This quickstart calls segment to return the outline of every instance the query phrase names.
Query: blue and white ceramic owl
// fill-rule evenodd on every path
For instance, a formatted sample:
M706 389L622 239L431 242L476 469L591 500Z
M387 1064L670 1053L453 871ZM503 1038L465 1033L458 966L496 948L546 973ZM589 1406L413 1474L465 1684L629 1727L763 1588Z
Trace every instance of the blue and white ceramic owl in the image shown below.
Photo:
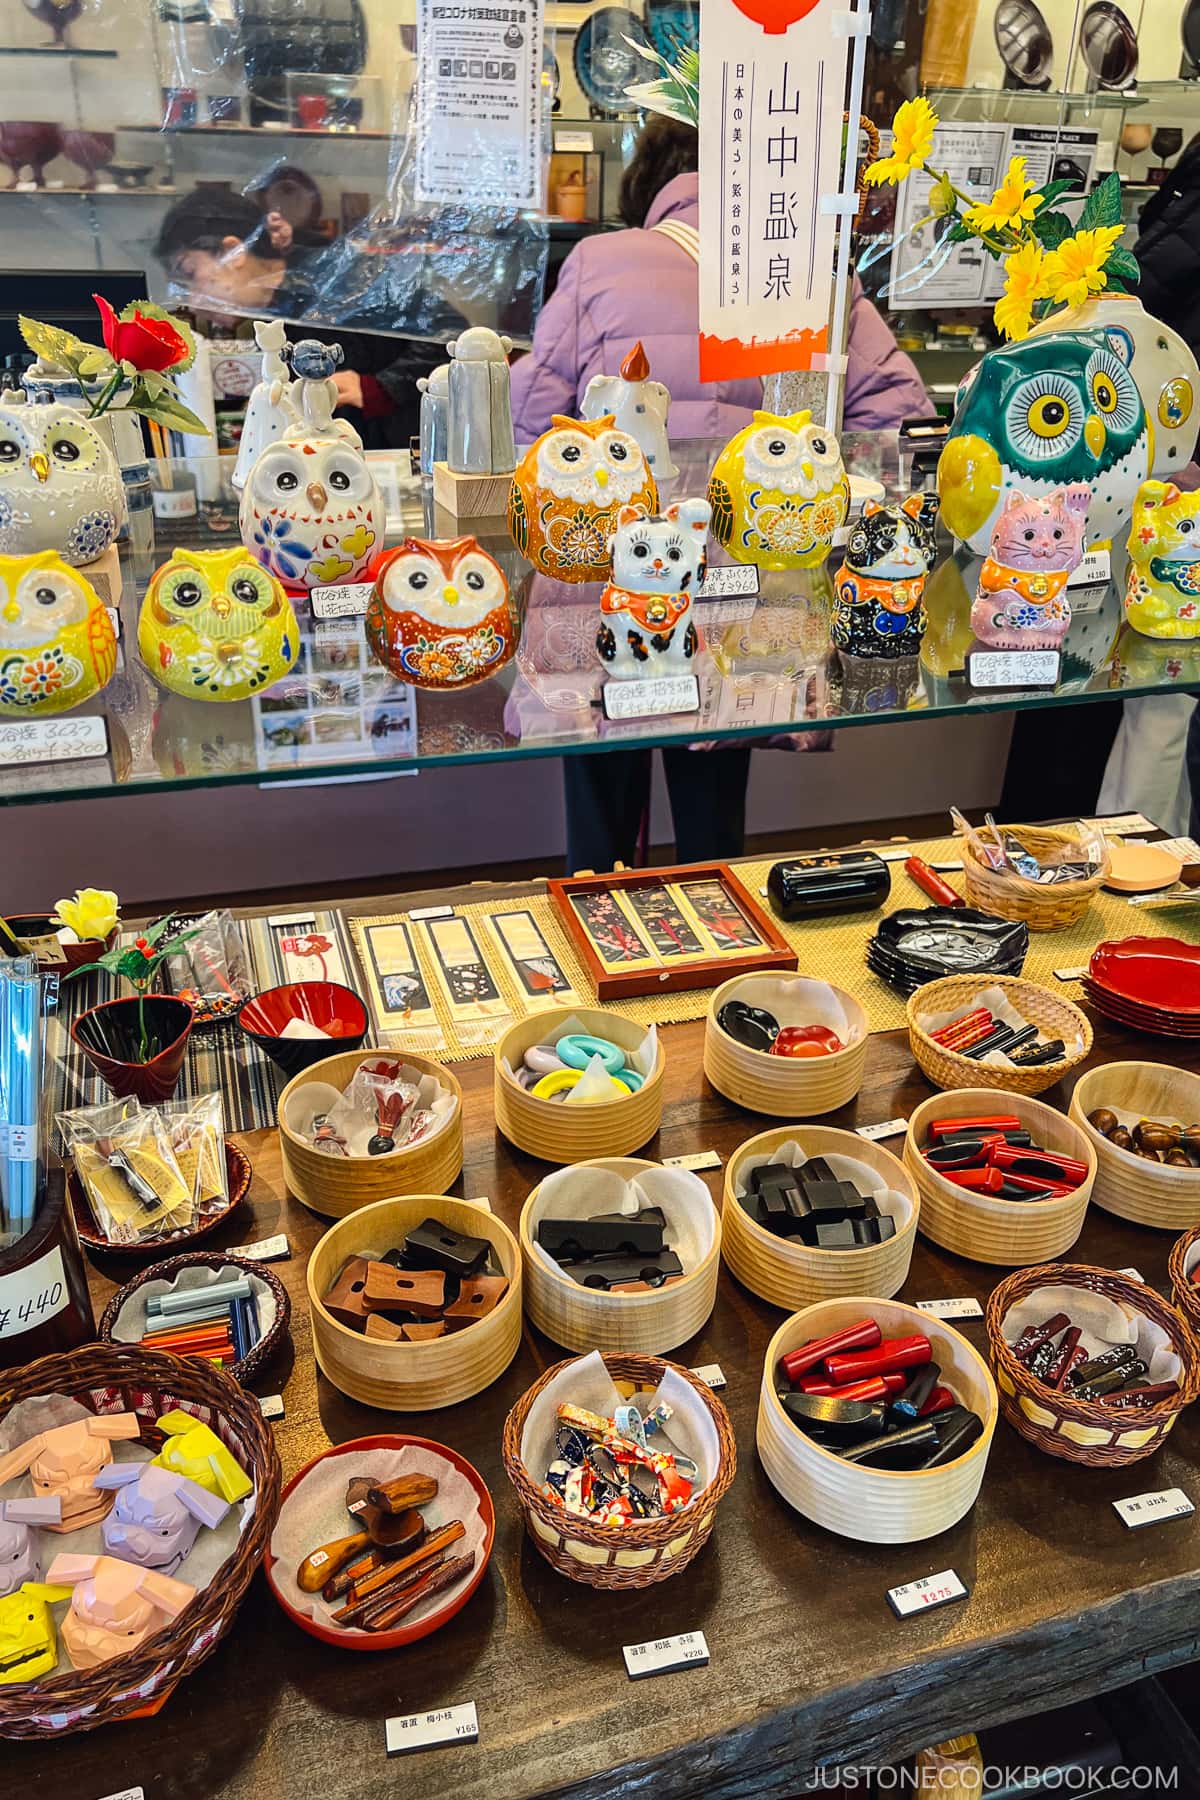
M1015 490L1034 499L1082 482L1092 489L1087 522L1087 544L1111 542L1129 526L1134 495L1149 470L1150 441L1143 401L1132 371L1134 343L1130 333L1116 326L1038 334L986 354L960 387L952 429L938 465L938 488L942 519L953 535L979 555L987 555L997 521Z

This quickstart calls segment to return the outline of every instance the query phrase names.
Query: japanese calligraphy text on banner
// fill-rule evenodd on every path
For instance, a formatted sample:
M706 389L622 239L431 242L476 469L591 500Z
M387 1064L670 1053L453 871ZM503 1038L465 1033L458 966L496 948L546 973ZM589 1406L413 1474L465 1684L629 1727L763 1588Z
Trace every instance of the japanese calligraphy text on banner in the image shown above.
M704 0L700 34L700 375L704 381L820 366L828 347L836 226L836 213L822 211L821 199L840 190L848 38L843 30L847 0Z

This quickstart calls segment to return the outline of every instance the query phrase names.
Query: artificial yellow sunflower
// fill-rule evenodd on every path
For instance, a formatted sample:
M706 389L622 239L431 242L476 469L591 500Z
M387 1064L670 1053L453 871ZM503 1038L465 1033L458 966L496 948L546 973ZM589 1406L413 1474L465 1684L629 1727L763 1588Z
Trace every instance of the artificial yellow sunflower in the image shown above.
M1026 177L1026 163L1023 157L1013 157L1002 181L990 201L968 208L964 215L965 224L981 234L1017 227L1032 220L1044 202L1042 195L1034 192Z
M1043 291L1055 301L1074 307L1082 305L1090 294L1102 291L1108 285L1104 267L1111 253L1123 234L1123 225L1076 231L1046 255L1043 270Z
M897 184L915 170L923 168L932 150L934 132L939 122L938 117L924 96L902 103L896 113L892 125L892 145L890 154L872 163L865 171L864 180L871 185Z
M1044 294L1046 257L1038 242L1028 242L1004 259L1006 282L1004 295L995 305L993 317L997 328L1006 338L1014 341L1025 338L1032 324L1034 302Z
M931 215L936 218L945 217L954 213L956 206L956 192L948 175L943 175L934 184L930 191L928 202Z

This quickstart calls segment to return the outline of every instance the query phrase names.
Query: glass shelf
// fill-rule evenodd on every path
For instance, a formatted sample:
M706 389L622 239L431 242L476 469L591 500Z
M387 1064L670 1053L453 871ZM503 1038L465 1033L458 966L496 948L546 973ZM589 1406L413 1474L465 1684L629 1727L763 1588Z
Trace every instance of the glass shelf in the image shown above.
M977 103L995 111L1015 104L1041 106L1054 109L1087 110L1131 109L1148 104L1148 89L1153 85L1171 86L1176 84L1146 84L1139 88L1127 90L1099 90L1089 93L1063 93L1056 90L976 88L930 86L926 91L928 97Z
M251 137L288 139L297 138L341 141L390 140L391 134L385 131L361 128L317 129L285 125L254 126L240 124L209 123L177 126L160 124L131 125L118 128L131 133L212 138Z
M94 48L74 48L70 46L50 44L42 46L0 46L0 56L21 57L55 57L69 59L102 59L115 60L120 53L115 49Z
M1200 690L1200 645L1162 644L1134 635L1122 624L1123 551L1114 556L1114 582L1090 603L1077 598L1056 688L982 693L968 689L961 672L973 640L968 619L980 563L961 552L944 557L926 585L929 628L920 659L889 664L839 657L829 636L832 583L828 570L761 574L759 595L697 603L703 647L695 663L701 709L689 715L632 723L610 723L600 707L602 672L595 651L599 587L563 585L532 573L496 519L476 533L505 568L523 620L517 657L493 678L455 693L415 691L394 680L371 656L361 618L322 624L298 601L303 650L292 673L264 695L243 702L215 703L165 693L142 664L136 650L138 608L154 568L176 547L226 548L237 540L237 499L228 485L231 459L192 459L201 492L218 496L195 520L159 524L157 549L123 561L122 663L105 693L67 717L98 715L107 720L108 753L89 761L0 768L0 805L125 792L373 775L461 762L483 762L676 742L765 739L789 732L1099 700L1110 696ZM432 496L390 452L373 458L388 507L387 537L460 535L453 522L434 515ZM908 492L894 433L843 435L847 466L895 494ZM690 441L673 446L682 472L662 500L703 493L720 442Z
M0 196L17 196L42 200L66 197L83 197L100 199L123 198L152 198L175 195L179 191L174 184L131 188L103 185L91 187L20 184L0 186Z

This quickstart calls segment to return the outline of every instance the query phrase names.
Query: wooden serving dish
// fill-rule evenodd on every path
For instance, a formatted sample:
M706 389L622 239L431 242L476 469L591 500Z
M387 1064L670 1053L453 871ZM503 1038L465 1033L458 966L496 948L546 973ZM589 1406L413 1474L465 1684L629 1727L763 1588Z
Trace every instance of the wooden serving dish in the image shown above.
M805 991L831 986L800 976L754 974L734 977L717 989L711 998L706 1019L703 1058L704 1072L713 1087L731 1101L749 1110L779 1117L812 1117L836 1110L855 1096L862 1085L870 1028L865 1010L855 997L841 988L833 988L857 1036L840 1051L827 1056L803 1059L778 1056L743 1046L722 1029L717 1021L719 1012L733 998L776 1013L786 1023L779 1007L802 1012Z
M1017 1094L1004 1104L1041 1147L1086 1162L1089 1173L1077 1191L1060 1198L1018 1203L958 1187L932 1167L921 1152L932 1119L988 1116L996 1110L995 1090L960 1088L925 1101L911 1114L902 1159L920 1194L919 1230L934 1243L967 1259L1004 1266L1025 1266L1058 1258L1074 1244L1081 1231L1096 1175L1098 1157L1089 1138L1058 1110L1026 1096Z
M278 1123L283 1170L289 1192L314 1211L336 1219L398 1193L446 1193L462 1171L463 1152L462 1091L456 1076L445 1066L415 1053L359 1049L334 1055L295 1076L279 1094ZM319 1150L289 1127L286 1118L290 1099L304 1083L320 1081L344 1091L360 1064L380 1056L400 1061L422 1074L430 1074L456 1097L453 1117L436 1133L409 1148L402 1148L382 1156L332 1156Z
M72 1166L67 1169L67 1192L80 1242L90 1252L100 1252L117 1257L142 1260L160 1258L165 1254L174 1255L209 1235L225 1222L246 1197L252 1181L252 1168L248 1157L232 1139L226 1137L224 1145L228 1194L228 1203L223 1207L215 1210L188 1230L166 1236L145 1239L133 1244L112 1243L100 1231L82 1185Z
M792 1311L841 1294L871 1294L886 1298L898 1292L906 1280L914 1246L920 1202L917 1187L899 1160L886 1149L854 1133L827 1126L776 1127L745 1142L730 1156L725 1173L722 1221L722 1253L731 1271L745 1287L773 1305ZM806 1157L841 1156L868 1167L884 1186L900 1193L910 1206L910 1216L892 1238L877 1246L864 1246L849 1250L819 1249L768 1232L749 1215L736 1196L741 1173L751 1161L770 1160L771 1153L788 1141L798 1142Z
M1187 1169L1156 1163L1113 1145L1088 1122L1087 1115L1101 1106L1143 1117L1190 1124L1200 1119L1200 1076L1158 1063L1121 1062L1102 1065L1084 1074L1075 1085L1068 1115L1094 1149L1098 1167L1092 1196L1097 1206L1135 1223L1178 1232L1200 1222L1200 1169Z
M1038 1095L1083 1063L1091 1051L1094 1031L1086 1015L1077 1007L1046 988L1023 978L972 974L944 978L919 988L908 1000L906 1008L910 1046L916 1061L931 1084L945 1091L963 1088L992 1088L1010 1094ZM942 1048L921 1026L918 1019L966 1006L988 988L1000 988L1013 1009L1039 1028L1045 1039L1063 1038L1065 1044L1078 1039L1079 1048L1055 1062L1027 1069L984 1063Z
M544 1161L564 1165L610 1155L623 1156L641 1148L658 1132L663 1109L665 1058L659 1039L655 1067L639 1090L613 1100L578 1106L534 1097L508 1071L520 1067L525 1051L551 1037L569 1019L576 1019L585 1033L609 1040L628 1052L640 1047L647 1029L610 1009L547 1008L515 1022L500 1038L495 1049L494 1102L496 1122L503 1135L518 1148Z
M687 1341L704 1326L715 1304L721 1239L721 1220L702 1181L693 1175L698 1190L696 1198L711 1210L711 1246L701 1262L675 1284L644 1294L622 1294L585 1288L556 1266L549 1269L536 1250L536 1224L543 1211L540 1185L532 1190L521 1212L518 1233L524 1270L526 1311L533 1324L555 1342L577 1351L639 1352L662 1355ZM627 1180L658 1164L638 1159L612 1157L583 1165L614 1172Z
M998 1417L998 1394L986 1364L966 1339L945 1322L902 1303L858 1296L830 1299L808 1307L780 1325L767 1348L757 1422L757 1449L768 1479L785 1500L801 1514L834 1533L871 1543L912 1543L932 1537L950 1528L972 1508L981 1485ZM827 1335L866 1317L875 1318L887 1339L921 1333L928 1336L945 1385L983 1420L983 1433L960 1457L938 1469L910 1472L874 1470L846 1462L792 1425L776 1394L776 1370L781 1358L804 1343Z
M433 1410L467 1400L496 1380L516 1355L521 1335L522 1275L519 1245L506 1225L482 1206L439 1195L423 1194L380 1201L350 1213L324 1234L310 1255L306 1275L315 1355L319 1368L340 1391L366 1405L393 1411ZM440 1339L396 1343L368 1338L333 1319L321 1302L350 1256L380 1254L401 1243L408 1231L429 1216L444 1222L457 1232L490 1239L510 1287L493 1313Z

